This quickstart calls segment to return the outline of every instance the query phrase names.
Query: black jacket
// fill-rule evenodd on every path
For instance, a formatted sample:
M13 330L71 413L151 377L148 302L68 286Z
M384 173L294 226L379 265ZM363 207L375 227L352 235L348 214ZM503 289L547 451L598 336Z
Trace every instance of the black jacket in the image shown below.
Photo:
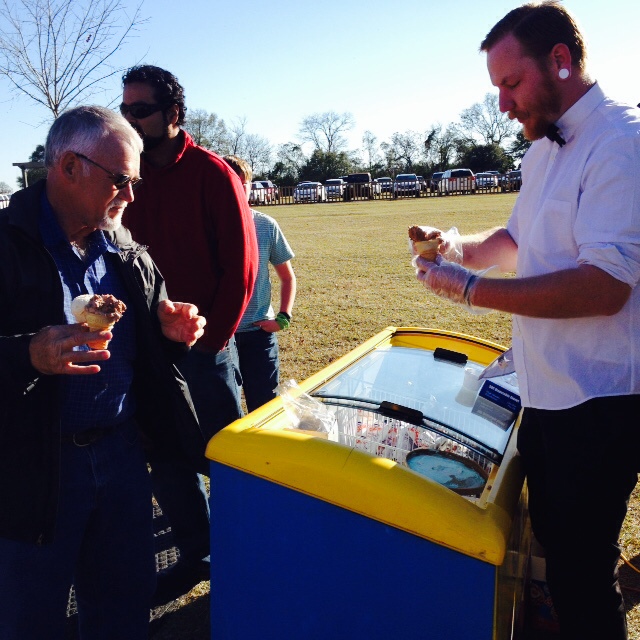
M58 497L60 434L58 376L41 374L31 366L28 349L31 336L45 326L66 324L63 309L63 294L58 272L53 259L42 244L38 228L38 220L45 180L13 195L9 207L0 213L0 537L39 543L50 541L53 535ZM156 309L159 301L167 297L163 279L143 246L135 243L126 228L107 235L121 250L120 254L110 254L126 285L135 311L137 352L133 384L137 408L137 419L149 445L185 456L199 472L207 473L207 464L204 454L206 443L197 422L186 383L173 364L187 348L165 339L161 334Z

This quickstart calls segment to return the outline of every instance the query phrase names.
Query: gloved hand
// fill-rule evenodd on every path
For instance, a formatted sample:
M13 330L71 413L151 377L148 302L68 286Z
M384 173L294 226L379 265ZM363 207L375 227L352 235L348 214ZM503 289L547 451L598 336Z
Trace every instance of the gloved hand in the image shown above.
M440 248L440 252L444 259L449 262L461 264L463 263L463 250L460 233L456 227L453 227L447 231L442 233L442 237L444 241Z
M439 250L441 256L447 261L462 264L463 260L463 251L461 237L457 228L453 227L446 232L436 228L428 226L420 225L420 227L428 234L432 232L438 232L443 240ZM409 241L410 245L411 248L411 241Z
M465 306L471 308L469 299L478 279L475 273L457 263L449 262L438 257L435 263L418 256L412 261L416 268L416 277L429 289L439 296Z

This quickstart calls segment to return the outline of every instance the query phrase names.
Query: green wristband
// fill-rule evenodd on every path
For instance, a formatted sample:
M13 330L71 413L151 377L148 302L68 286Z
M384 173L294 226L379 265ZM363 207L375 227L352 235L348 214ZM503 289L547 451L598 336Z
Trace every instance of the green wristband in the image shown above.
M275 320L280 327L281 330L285 330L289 328L291 319L289 315L283 312L279 312L276 317Z

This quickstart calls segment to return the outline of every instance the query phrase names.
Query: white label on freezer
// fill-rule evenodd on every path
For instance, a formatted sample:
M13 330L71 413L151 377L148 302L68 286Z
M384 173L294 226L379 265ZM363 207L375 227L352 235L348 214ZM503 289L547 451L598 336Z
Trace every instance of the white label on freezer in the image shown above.
M502 387L491 380L486 380L483 385L477 397L471 412L484 418L495 424L506 431L519 413L521 407L520 398L517 394Z

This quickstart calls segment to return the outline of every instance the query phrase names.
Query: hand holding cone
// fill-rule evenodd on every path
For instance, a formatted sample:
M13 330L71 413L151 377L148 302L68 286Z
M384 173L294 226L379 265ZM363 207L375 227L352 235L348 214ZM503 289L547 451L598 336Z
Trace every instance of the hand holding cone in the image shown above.
M412 242L414 255L418 255L434 263L439 252L440 246L443 242L440 231L433 231L428 233L420 227L415 225L408 228L409 237Z
M88 294L84 294L77 297L72 301L71 310L77 322L86 323L89 327L91 332L97 332L107 330L111 330L117 321L119 321L126 310L126 305L112 295L108 294L103 295L97 294L92 295ZM106 349L109 342L108 340L96 340L88 342L89 346L94 349Z

